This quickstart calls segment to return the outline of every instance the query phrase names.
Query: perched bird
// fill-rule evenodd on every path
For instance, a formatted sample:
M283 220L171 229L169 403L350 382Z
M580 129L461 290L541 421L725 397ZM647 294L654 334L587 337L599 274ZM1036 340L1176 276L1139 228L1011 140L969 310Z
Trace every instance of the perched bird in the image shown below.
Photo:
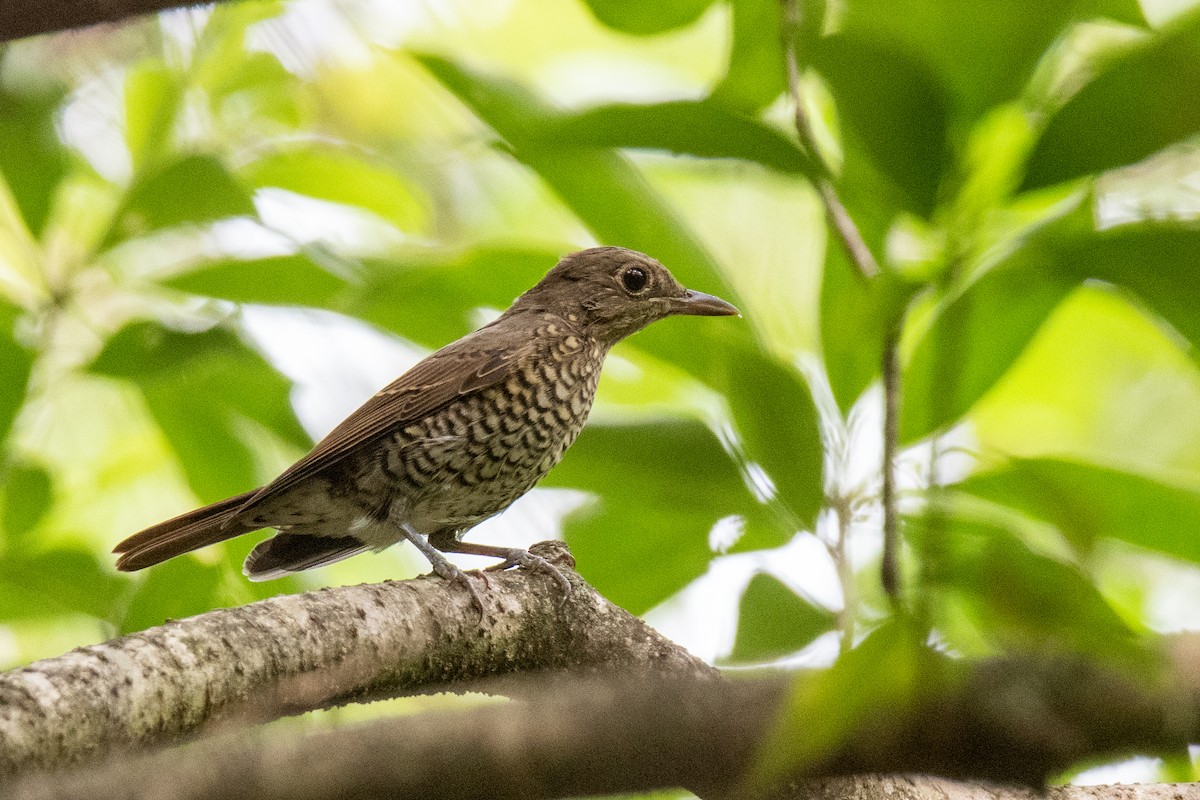
M433 353L367 401L300 460L268 485L190 512L140 531L115 546L120 571L138 570L201 547L267 527L279 532L254 547L243 570L251 580L265 580L335 562L353 555L408 540L429 560L437 576L462 583L482 612L482 599L470 578L444 558L443 552L490 556L503 560L491 570L516 566L551 571L569 592L567 580L549 563L525 550L461 542L462 533L513 504L555 465L583 427L594 398L602 362L612 345L655 321L673 315L735 315L738 309L717 297L685 289L657 260L625 248L600 247L569 254L495 321Z

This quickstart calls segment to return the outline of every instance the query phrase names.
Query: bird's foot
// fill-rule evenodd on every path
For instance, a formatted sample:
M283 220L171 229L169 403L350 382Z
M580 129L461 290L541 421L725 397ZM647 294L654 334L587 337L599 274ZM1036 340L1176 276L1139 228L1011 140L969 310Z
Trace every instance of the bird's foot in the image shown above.
M464 587L470 596L472 603L479 612L481 621L485 618L486 614L483 597L478 588L472 576L477 575L483 579L485 585L490 589L490 585L485 577L475 571L468 572L460 569L444 559L432 562L434 573L448 582L459 583Z
M486 568L485 571L501 571L516 567L534 571L546 572L554 577L562 589L563 593L563 603L571 595L573 587L569 580L558 567L542 557L520 548L512 548L504 550L502 557L504 561Z

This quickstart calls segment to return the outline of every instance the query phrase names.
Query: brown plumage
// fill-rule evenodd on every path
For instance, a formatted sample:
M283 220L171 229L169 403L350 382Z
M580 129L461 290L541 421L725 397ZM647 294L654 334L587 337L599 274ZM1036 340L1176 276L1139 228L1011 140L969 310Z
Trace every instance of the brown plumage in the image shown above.
M428 557L437 575L462 582L481 606L476 586L438 552L474 553L504 559L496 568L520 566L558 571L528 551L460 542L463 532L510 506L557 463L581 429L592 404L603 359L614 343L659 319L675 314L730 315L737 309L718 298L684 289L662 265L646 255L622 248L603 246L568 255L495 321L433 353L362 405L303 458L266 486L146 528L117 545L119 570L139 570L191 550L263 528L280 531L254 548L243 569L252 580L263 580L337 561L367 550L379 550L406 538Z

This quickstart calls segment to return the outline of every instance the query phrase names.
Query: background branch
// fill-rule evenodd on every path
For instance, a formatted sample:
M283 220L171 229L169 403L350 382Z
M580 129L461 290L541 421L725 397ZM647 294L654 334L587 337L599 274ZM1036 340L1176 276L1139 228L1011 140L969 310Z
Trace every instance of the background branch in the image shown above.
M883 349L883 362L881 366L884 400L881 504L883 520L883 546L881 560L881 583L886 593L894 603L899 601L901 593L898 556L899 540L896 488L896 464L898 449L901 378L900 356L899 352L900 324L889 326Z
M122 748L166 743L225 725L245 724L343 703L448 687L463 691L474 680L517 672L648 667L697 676L714 677L715 671L604 598L571 571L574 590L565 603L557 583L546 575L514 571L489 575L488 614L482 623L465 593L432 578L322 590L211 612L52 658L0 675L0 776L31 768L58 768ZM544 542L533 549L568 570L574 564L562 542Z
M233 800L301 800L331 797L382 798L547 798L684 786L705 797L752 796L754 787L747 783L770 736L808 734L803 725L780 728L782 700L794 706L793 684L782 676L731 681L672 678L661 672L533 679L523 701L459 711L401 717L304 736L232 736L67 775L35 778L12 787L11 798L92 798L98 796L197 798L219 796ZM1079 760L1177 748L1200 735L1198 671L1192 657L1198 646L1194 637L1175 649L1174 684L1155 687L1082 658L996 658L967 665L948 661L931 687L905 707L879 709L777 775L767 797L812 797L814 778L859 773L913 771L958 778L1035 785ZM967 797L1029 797L981 786L964 790ZM830 727L815 719L811 728L828 736ZM819 797L847 796L833 793L834 782ZM866 779L871 786L896 779Z

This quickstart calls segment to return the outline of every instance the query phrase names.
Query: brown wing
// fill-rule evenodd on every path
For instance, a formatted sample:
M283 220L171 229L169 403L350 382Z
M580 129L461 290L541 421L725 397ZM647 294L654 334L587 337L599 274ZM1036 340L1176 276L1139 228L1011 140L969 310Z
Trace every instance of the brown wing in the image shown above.
M306 455L273 481L256 492L238 510L236 517L333 465L362 445L389 431L419 419L463 396L502 382L522 355L533 343L528 336L507 346L486 347L477 337L477 332L445 347L423 360L372 397L335 428ZM503 341L509 337L493 335L486 338Z

